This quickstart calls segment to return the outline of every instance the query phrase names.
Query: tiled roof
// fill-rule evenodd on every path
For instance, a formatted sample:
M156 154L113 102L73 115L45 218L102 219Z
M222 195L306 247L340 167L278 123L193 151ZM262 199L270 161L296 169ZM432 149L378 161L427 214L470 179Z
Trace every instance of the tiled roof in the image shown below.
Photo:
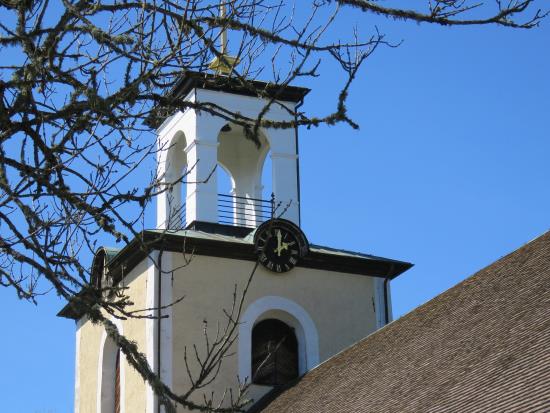
M311 371L295 384L277 395L273 394L262 401L252 410L264 413L381 412L550 412L550 231L475 274L471 277L408 314L335 356Z

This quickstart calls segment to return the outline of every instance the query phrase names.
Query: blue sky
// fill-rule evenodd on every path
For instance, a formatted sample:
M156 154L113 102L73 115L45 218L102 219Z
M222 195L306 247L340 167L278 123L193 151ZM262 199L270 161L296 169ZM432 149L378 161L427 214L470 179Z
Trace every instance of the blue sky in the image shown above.
M394 41L405 40L398 49L379 49L361 71L350 95L348 109L361 126L358 132L344 126L300 130L301 177L303 230L313 243L354 250L413 262L415 267L391 283L394 314L400 316L454 285L473 273L549 229L550 221L550 23L545 21L540 29L524 31L492 27L447 28L377 20L378 28ZM72 412L74 369L74 322L54 317L63 304L55 295L44 296L38 307L17 300L12 290L0 289L1 329L0 411L43 413ZM343 79L327 71L324 76L307 84L312 89L304 108L314 111L324 102L330 102ZM348 23L365 24L351 14Z

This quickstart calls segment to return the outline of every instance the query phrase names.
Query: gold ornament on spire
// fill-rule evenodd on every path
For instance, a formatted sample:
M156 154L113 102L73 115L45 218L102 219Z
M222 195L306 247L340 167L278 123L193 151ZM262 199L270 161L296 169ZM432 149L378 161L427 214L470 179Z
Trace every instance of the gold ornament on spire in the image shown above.
M235 57L227 55L227 33L225 27L221 27L220 38L221 43L220 50L220 56L216 56L210 63L209 68L217 73L228 75L230 74L233 67L239 63L239 59ZM226 6L223 0L221 0L219 9L220 13L220 18L223 19L226 17Z

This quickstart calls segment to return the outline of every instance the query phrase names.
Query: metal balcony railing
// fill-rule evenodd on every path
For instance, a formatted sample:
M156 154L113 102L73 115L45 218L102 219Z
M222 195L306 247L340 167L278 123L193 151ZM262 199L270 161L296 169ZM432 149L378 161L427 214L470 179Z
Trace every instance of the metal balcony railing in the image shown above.
M178 230L185 229L187 224L186 221L186 204L184 201L180 207L173 210L170 215L168 222L167 229L174 230Z
M274 198L267 200L230 195L218 194L218 223L222 224L239 226L255 228L265 221L269 220L274 214L276 209Z
M218 194L218 200L217 207L219 224L251 228L255 228L264 222L274 217L278 218L283 217L288 206L276 201L273 195L270 200L223 194ZM187 224L186 219L186 205L184 202L180 207L173 211L170 218L168 228L172 230L178 230L186 228Z

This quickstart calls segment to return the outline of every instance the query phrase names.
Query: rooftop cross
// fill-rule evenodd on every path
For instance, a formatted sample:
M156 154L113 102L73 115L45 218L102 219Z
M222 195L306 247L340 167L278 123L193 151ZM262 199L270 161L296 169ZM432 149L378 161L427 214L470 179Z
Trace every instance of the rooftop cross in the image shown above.
M227 33L225 27L221 29L220 37L221 43L220 53L224 56L227 49ZM219 11L221 19L225 19L226 15L226 9L225 4L222 0L220 3Z
M227 55L227 49L228 43L227 36L226 27L221 27L220 36L220 55L215 57L209 64L209 68L214 71L221 74L227 75L231 73L232 69L235 65L239 63L238 58ZM226 18L226 4L224 0L221 0L219 8L219 16L222 21Z

